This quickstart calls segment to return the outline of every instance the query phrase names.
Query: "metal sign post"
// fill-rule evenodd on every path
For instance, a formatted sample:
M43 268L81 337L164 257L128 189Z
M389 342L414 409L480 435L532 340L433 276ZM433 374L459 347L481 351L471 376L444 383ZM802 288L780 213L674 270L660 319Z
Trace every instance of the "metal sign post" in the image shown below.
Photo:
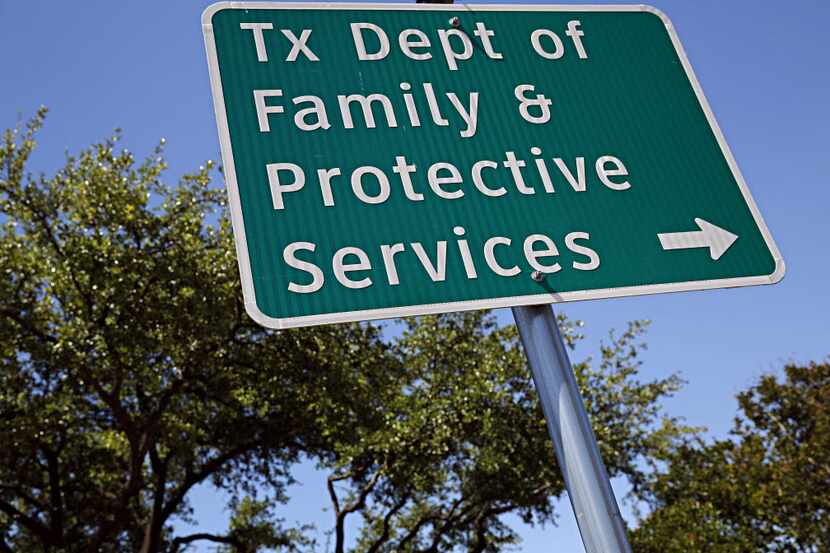
M549 305L517 306L512 309L542 406L550 434L580 532L586 553L631 553L625 527L588 418L553 310Z

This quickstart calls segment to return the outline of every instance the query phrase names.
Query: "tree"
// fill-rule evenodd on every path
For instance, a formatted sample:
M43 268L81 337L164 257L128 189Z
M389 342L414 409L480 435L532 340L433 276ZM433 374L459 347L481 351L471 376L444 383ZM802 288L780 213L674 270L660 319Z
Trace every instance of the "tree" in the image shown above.
M25 129L6 131L0 151L0 349L0 550L131 551L154 552L191 543L196 537L172 536L171 520L189 516L188 492L206 480L239 494L237 527L226 536L196 536L246 548L243 537L256 534L261 543L292 542L292 534L277 527L270 536L249 532L242 522L256 519L243 495L267 488L276 500L289 479L288 467L301 451L313 452L319 441L307 405L321 375L383 362L385 351L373 326L339 325L297 332L269 333L252 322L243 311L229 225L216 215L223 207L224 192L210 185L210 162L172 188L163 183L162 147L140 165L127 150L116 152L117 135L70 158L53 177L26 175L25 165L46 112L42 109Z
M514 326L497 327L492 316L473 311L410 321L406 331L394 343L394 352L401 361L399 371L336 384L339 389L354 399L354 407L326 425L336 429L321 468L329 471L328 485L334 518L333 552L402 553L452 551L458 547L470 553L495 552L519 541L519 536L503 520L503 514L515 513L528 523L555 522L554 501L564 493L564 485L546 429L545 422ZM647 466L686 429L662 414L658 401L680 385L676 377L645 383L638 381L640 339L646 324L633 322L622 336L612 336L595 368L589 361L574 365L610 475L626 477L635 488L641 483ZM581 338L576 325L561 317L559 322L571 348ZM363 522L356 540L346 537L346 519L353 514Z
M764 376L753 386L737 396L740 411L729 438L708 442L698 439L676 448L669 457L667 470L657 475L647 488L652 509L633 535L637 550L645 552L747 552L816 553L830 550L830 364L823 362L801 366L793 364L785 366L783 381L772 375Z
M247 318L242 303L231 232L224 213L224 191L211 184L211 162L173 186L165 184L162 144L141 164L126 150L117 151L118 134L71 157L53 176L30 176L26 168L46 111L42 111L25 127L4 133L0 151L0 445L0 551L129 551L180 553L200 540L230 551L317 551L306 528L288 527L276 517L274 507L285 500L293 462L314 458L329 475L333 545L336 552L499 551L518 538L501 516L514 511L531 523L554 521L553 500L564 491L514 326L498 327L489 313L452 314L408 320L404 332L384 336L383 327L370 324L335 325L285 332L266 331ZM653 460L685 430L661 412L658 401L680 385L676 377L650 382L638 381L640 338L645 324L634 322L622 336L610 338L595 369L587 362L575 366L610 472L627 477L637 490ZM188 498L194 487L206 481L230 493L232 520L227 532L182 534L172 523L193 517ZM570 344L580 339L574 324L560 320ZM359 533L349 537L345 520L360 517Z

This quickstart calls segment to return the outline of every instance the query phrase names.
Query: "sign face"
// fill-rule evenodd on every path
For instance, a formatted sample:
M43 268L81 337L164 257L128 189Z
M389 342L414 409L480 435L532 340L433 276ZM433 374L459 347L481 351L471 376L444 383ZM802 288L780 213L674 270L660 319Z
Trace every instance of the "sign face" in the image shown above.
M652 8L640 6L545 6L231 3L211 5L203 14L203 26L246 307L253 318L267 327L280 328L461 310L771 283L783 278L784 263L754 203L668 19Z

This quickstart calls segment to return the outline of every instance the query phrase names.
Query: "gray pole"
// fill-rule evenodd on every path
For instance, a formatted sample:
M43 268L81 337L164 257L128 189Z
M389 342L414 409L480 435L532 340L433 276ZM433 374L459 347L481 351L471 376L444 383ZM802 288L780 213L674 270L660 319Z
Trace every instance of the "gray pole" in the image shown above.
M623 521L577 386L576 380L551 305L534 305L512 309L542 405L550 434L580 532L586 553L631 553Z

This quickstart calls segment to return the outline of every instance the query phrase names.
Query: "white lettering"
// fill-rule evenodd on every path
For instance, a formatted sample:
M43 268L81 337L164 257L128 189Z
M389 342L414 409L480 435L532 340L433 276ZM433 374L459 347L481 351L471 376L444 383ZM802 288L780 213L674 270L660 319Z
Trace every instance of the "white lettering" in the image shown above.
M384 172L377 167L369 166L363 166L356 169L351 176L351 186L356 196L365 203L370 204L379 204L384 202L389 198L390 192L390 184ZM368 173L373 175L376 179L380 190L376 196L371 196L366 193L363 187L362 176Z
M548 236L541 234L532 234L525 239L523 248L526 259L532 268L543 273L555 273L561 270L561 266L558 262L551 265L544 265L539 262L539 258L559 256L559 252L555 244ZM541 242L545 247L545 249L539 250L534 249L534 243Z
M571 38L577 51L578 55L580 59L586 59L589 58L582 42L581 37L584 36L584 32L578 28L582 23L578 20L573 20L568 22L565 34Z
M316 248L315 244L308 242L295 242L287 245L283 252L283 258L286 264L293 268L304 271L312 275L312 280L309 284L301 285L289 281L288 288L289 291L297 293L312 293L317 291L324 285L324 276L320 268L312 263L303 261L296 258L295 253L298 250L305 250L314 252Z
M351 23L351 30L357 54L360 61L371 61L383 59L390 53L390 46L388 37L384 31L377 25L370 23L363 22L361 23ZM368 30L373 32L379 41L379 47L378 51L371 54L367 53L362 32L364 30Z
M630 183L626 180L620 183L616 183L610 180L609 177L616 176L628 176L628 172L621 160L613 156L607 155L599 157L596 161L595 168L600 181L607 187L613 190L625 190L631 187ZM605 164L612 164L614 168L607 168Z
M264 42L263 30L273 30L273 24L269 23L240 23L240 29L245 30L251 30L254 40L258 62L267 62L268 60L267 53Z
M299 38L291 31L286 29L281 29L282 34L291 42L292 46L290 52L284 61L291 62L295 62L300 52L310 61L319 61L319 59L310 49L307 44L307 42L311 34L312 30L308 29L303 29Z
M487 187L483 181L481 174L484 168L497 169L499 165L495 162L490 160L482 160L475 163L472 167L472 179L475 186L484 194L491 197L497 197L502 196L508 192L504 187L495 188L495 189Z
M466 138L472 137L476 133L477 125L478 99L479 93L473 92L469 94L469 109L465 108L461 101L455 93L449 92L447 96L455 108L466 124L467 128L460 132L460 136Z
M460 184L462 180L461 174L455 166L446 162L438 162L431 165L428 170L428 182L435 194L444 199L458 199L464 195L464 191L460 188L452 192L444 191L441 187L446 184ZM438 172L442 170L449 171L450 176L439 177Z
M370 270L372 267L367 255L362 249L355 247L344 247L336 251L332 260L332 266L334 274L338 281L344 286L351 289L362 289L371 286L372 282L371 278L367 276L359 280L350 279L347 273L358 271ZM344 258L349 255L356 256L359 260L355 263L345 263Z
M438 241L436 245L436 265L432 264L421 243L410 243L422 265L433 282L441 282L445 280L446 276L446 259L447 241Z
M484 245L484 253L486 262L493 272L500 276L507 277L511 277L520 273L521 269L515 265L510 268L505 268L500 265L496 259L494 250L497 245L503 245L508 246L511 244L512 240L506 237L496 236L487 240Z
M565 240L566 247L572 252L586 256L589 260L587 263L574 261L572 265L575 269L587 271L594 270L600 266L600 260L596 251L586 246L577 244L575 240L586 240L590 239L590 235L585 232L572 232L566 235Z
M393 286L401 284L400 283L394 258L395 254L402 252L406 249L402 243L398 243L390 245L381 245L381 252L389 284Z
M335 205L330 181L333 176L341 176L341 169L336 167L329 169L319 169L317 172L321 193L323 198L324 206L329 207Z
M542 57L546 59L560 59L564 54L564 46L562 41L556 33L547 29L537 29L532 32L530 39L534 50ZM549 37L553 43L555 50L552 52L547 51L541 44L541 37Z
M503 59L503 55L495 51L491 42L490 38L494 36L494 31L487 29L484 23L480 22L476 22L476 30L472 33L476 36L480 38L484 50L488 57L492 59Z
M312 106L300 109L295 113L294 118L295 125L302 130L307 131L312 131L318 129L329 129L331 126L328 120L325 105L319 97L311 95L304 95L293 98L292 102L296 105L305 102L310 102ZM312 115L317 119L312 123L307 122L306 117Z
M338 95L338 100L342 118L344 123L344 127L348 129L354 128L354 124L351 113L351 103L356 102L360 105L363 115L366 128L376 128L372 104L377 101L382 106L387 121L387 125L392 128L397 127L397 122L392 105L388 97L382 94L374 93L367 96L358 94L344 95Z
M305 176L302 168L297 165L290 163L271 163L266 166L274 210L280 210L284 209L283 197L282 196L284 192L296 192L303 188L305 181ZM293 182L290 184L282 184L279 174L280 171L290 171L293 175Z
M583 192L586 190L585 169L584 157L576 157L577 173L577 177L575 178L570 170L561 158L554 158L554 161L560 172L566 179L573 189L577 192Z
M458 69L457 61L471 59L473 52L473 46L467 34L458 29L438 29L439 39L441 43L447 65L452 72ZM453 48L450 42L450 37L456 37L460 39L463 48L459 53Z
M424 201L424 194L415 191L412 182L410 175L416 171L416 166L407 164L406 156L395 156L396 164L392 170L395 173L400 175L400 179L406 196L410 201Z
M420 61L431 59L433 55L429 52L417 53L412 51L412 48L426 48L430 47L430 42L427 36L423 31L416 29L406 29L399 34L399 44L402 51L409 58ZM412 41L408 38L413 35L419 38L417 41Z
M255 105L260 132L270 132L270 126L268 118L268 114L273 113L283 113L285 109L281 106L269 106L265 104L265 99L269 97L282 97L282 89L274 89L272 90L254 90L253 92Z

